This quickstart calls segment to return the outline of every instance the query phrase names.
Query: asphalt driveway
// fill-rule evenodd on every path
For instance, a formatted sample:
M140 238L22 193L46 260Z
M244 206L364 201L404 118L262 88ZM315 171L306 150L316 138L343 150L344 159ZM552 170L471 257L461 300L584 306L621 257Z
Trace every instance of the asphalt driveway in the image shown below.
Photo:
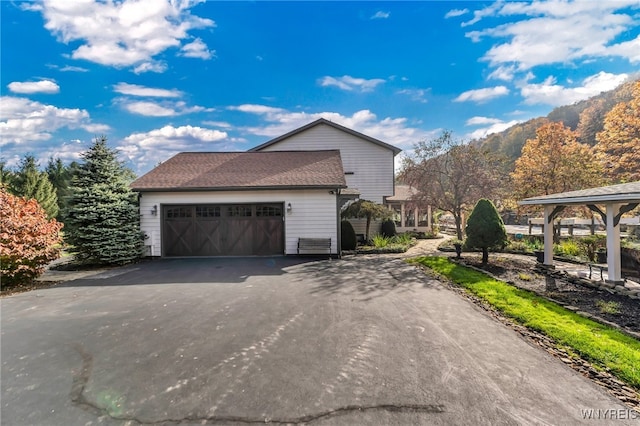
M505 424L585 424L585 409L616 414L617 418L634 416L625 407L588 380L524 340L478 308L398 259L362 256L340 260L304 261L283 258L159 260L113 270L60 286L1 299L1 424L6 425L178 424L237 424L265 422L325 424ZM637 420L612 420L612 424L639 424Z

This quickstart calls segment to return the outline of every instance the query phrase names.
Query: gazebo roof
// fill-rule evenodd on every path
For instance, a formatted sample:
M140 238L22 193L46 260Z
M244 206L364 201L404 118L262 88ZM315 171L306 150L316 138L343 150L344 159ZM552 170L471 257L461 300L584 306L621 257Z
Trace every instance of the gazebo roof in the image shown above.
M521 205L560 205L583 204L595 204L617 202L633 203L640 202L640 181L607 186L575 191L566 192L528 198L522 200L517 203Z

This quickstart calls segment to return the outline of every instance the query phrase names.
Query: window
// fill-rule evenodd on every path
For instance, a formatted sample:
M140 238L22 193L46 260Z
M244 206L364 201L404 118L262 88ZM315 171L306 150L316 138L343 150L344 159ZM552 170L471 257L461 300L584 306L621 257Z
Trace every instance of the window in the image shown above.
M221 208L218 206L199 206L197 207L196 208L196 217L201 218L221 217Z
M171 208L167 208L166 211L166 217L169 218L191 218L192 216L192 208L188 207L173 207Z
M248 217L252 216L251 206L229 206L227 212L229 217Z
M260 206L256 206L256 216L261 217L275 217L282 216L282 207L280 206L262 206L258 205Z

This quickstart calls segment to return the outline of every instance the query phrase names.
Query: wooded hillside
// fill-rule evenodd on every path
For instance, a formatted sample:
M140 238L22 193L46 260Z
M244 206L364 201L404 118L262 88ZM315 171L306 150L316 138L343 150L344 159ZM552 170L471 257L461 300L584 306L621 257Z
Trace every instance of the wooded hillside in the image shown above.
M604 129L604 117L620 102L627 102L632 99L632 89L640 77L623 84L617 88L571 105L558 107L553 110L545 117L541 117L517 124L499 133L492 134L484 138L471 142L475 145L506 156L509 162L513 164L520 157L522 148L527 140L536 138L536 129L549 122L561 122L570 129L576 131L579 142L592 146L596 145L596 134Z

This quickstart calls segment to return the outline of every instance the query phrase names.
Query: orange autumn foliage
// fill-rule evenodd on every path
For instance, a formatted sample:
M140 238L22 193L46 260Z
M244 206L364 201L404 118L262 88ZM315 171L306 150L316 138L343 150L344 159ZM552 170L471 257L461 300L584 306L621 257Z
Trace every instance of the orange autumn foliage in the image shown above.
M8 193L4 188L0 188L0 273L3 287L29 282L40 275L44 270L45 265L60 256L60 245L62 241L60 231L63 225L54 219L48 221L46 212L42 209L35 199L28 200Z

